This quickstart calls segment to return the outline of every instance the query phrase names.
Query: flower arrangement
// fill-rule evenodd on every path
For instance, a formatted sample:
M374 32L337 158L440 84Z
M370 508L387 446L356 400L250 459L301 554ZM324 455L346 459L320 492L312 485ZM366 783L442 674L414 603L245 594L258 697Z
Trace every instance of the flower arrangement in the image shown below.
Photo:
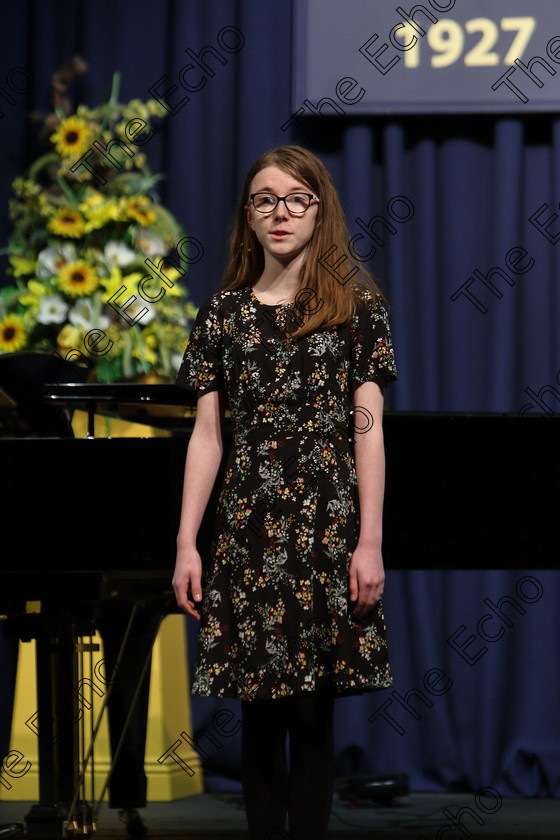
M156 374L158 378L174 380L197 311L184 287L174 281L182 275L178 270L165 267L165 294L158 300L142 298L137 291L139 281L147 275L146 259L160 266L162 257L168 257L185 233L171 213L162 206L153 188L162 175L151 175L145 154L134 148L131 136L150 139L151 120L167 113L156 99L145 104L136 98L127 104L118 103L119 74L115 74L109 102L92 109L80 104L73 115L67 100L60 98L54 112L44 119L50 148L32 164L24 177L15 178L9 212L15 229L6 248L14 283L0 290L0 353L30 350L66 355L71 350L84 350L84 339L90 330L104 331L103 347L111 348L95 359L97 381L110 382L143 374ZM137 300L126 308L126 319L119 308L134 294ZM125 289L117 306L109 302L124 285ZM88 166L78 164L87 158Z

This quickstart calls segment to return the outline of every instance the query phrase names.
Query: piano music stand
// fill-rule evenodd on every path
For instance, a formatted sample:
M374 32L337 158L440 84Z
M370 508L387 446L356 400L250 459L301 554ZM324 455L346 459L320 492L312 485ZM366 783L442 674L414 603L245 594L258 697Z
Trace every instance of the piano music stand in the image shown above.
M126 420L168 430L180 434L192 426L196 404L196 393L172 384L100 383L76 383L44 386L44 397L48 404L86 411L88 416L87 438L94 438L94 417L96 413L113 418ZM190 408L191 418L185 418L185 411Z
M45 385L64 383L85 383L89 369L65 360L61 356L34 352L0 353L0 388L14 404L16 430L19 436L40 436L73 437L72 427L66 412L51 404L45 406L43 391Z

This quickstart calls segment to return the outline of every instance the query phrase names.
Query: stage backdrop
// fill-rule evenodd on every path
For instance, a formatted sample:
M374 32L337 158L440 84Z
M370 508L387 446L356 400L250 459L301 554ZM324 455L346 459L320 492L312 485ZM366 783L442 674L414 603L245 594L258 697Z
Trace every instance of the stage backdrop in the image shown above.
M9 185L35 151L29 112L47 109L50 76L62 61L79 52L91 66L76 91L76 100L94 105L109 94L113 70L122 70L122 99L156 97L166 100L170 115L146 148L153 169L167 171L161 197L204 248L204 257L192 267L186 280L197 305L218 289L225 258L228 223L247 167L264 149L298 141L322 157L340 190L350 222L349 259L362 260L373 270L392 304L392 326L400 379L387 390L387 404L394 410L557 414L560 404L559 264L560 252L560 119L554 114L514 113L359 116L337 99L344 113L315 113L293 102L293 10L292 3L207 0L186 3L112 0L32 3L1 4L0 130L3 176L0 188L1 240L6 241ZM413 790L472 790L491 785L503 796L560 796L560 723L552 701L560 693L560 668L557 655L559 575L534 569L527 555L527 572L457 572L450 554L448 572L388 573L385 606L395 683L393 691L338 701L336 724L338 773L407 771ZM239 786L239 732L232 717L232 734L217 746L204 741L209 787ZM237 719L240 704L193 698L194 721L199 731L211 729L217 709L228 707ZM547 89L559 96L560 77L533 66ZM371 2L366 37L381 30L375 14L388 4ZM527 483L546 480L546 464L528 464ZM543 54L556 32L550 31L523 60ZM507 616L496 623L479 624L492 611L488 601ZM511 16L529 15L532 3L512 2ZM197 625L189 624L192 665ZM496 66L486 68L489 86L498 78ZM364 66L382 86L378 71L363 58ZM340 2L341 20L352 4ZM2 714L5 752L7 714ZM347 72L336 67L337 80Z

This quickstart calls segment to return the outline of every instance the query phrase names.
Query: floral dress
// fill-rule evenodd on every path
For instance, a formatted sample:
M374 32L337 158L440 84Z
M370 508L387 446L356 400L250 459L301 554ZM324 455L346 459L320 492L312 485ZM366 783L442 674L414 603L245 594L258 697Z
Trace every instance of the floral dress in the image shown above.
M267 305L259 301L249 286L212 294L199 308L177 378L178 385L204 393L223 388L233 427L233 438L220 491L209 567L203 571L203 601L192 693L201 695L256 700L327 688L336 695L358 694L392 685L381 600L362 620L352 618L349 597L349 564L359 536L359 510L353 446L352 383L374 381L382 385L397 378L387 312L382 299L369 289L360 289L356 313L346 326L320 329L286 345L287 317L293 317L294 304Z

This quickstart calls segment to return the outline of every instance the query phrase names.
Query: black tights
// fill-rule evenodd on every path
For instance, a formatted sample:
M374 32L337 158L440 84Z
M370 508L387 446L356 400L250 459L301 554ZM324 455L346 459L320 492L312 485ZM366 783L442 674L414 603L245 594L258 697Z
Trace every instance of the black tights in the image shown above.
M331 693L316 691L274 699L242 701L242 782L250 839L258 840L325 840L333 797L334 775L334 736L333 727L334 697ZM286 756L286 732L290 733L290 770L288 775ZM284 833L287 813L289 817L290 834Z

